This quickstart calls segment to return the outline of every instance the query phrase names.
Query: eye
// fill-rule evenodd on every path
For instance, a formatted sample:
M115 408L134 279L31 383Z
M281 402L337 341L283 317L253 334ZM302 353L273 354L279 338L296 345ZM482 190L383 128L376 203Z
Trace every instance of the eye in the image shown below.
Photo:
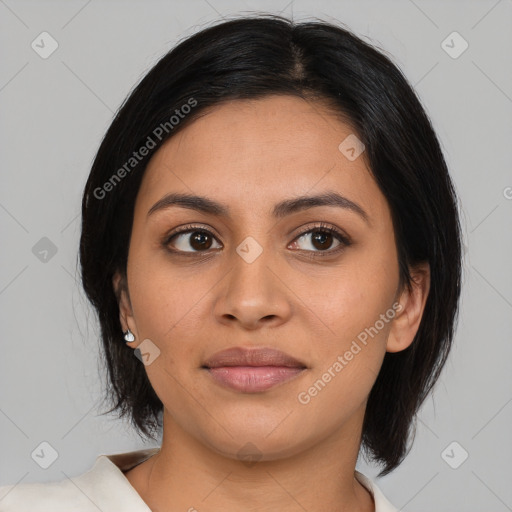
M294 249L310 253L315 253L314 256L327 256L336 254L351 244L350 239L337 229L321 222L319 225L307 228L300 233L288 247ZM211 232L202 226L191 225L187 225L173 232L164 239L163 244L170 251L176 253L187 253L192 254L196 253L207 252L213 249L220 249L222 246Z
M350 240L342 233L334 227L320 223L321 224L312 228L311 227L299 234L291 245L294 248L310 252L327 253L325 254L319 254L319 256L330 255L338 253L346 247L350 245ZM331 249L332 245L337 243L335 249ZM303 247L299 247L301 242L303 242Z
M174 252L183 252L187 253L204 252L211 249L214 242L218 243L214 235L209 231L201 227L193 226L188 225L177 231L174 232L165 239L164 245ZM216 247L213 247L213 249L221 248L220 244ZM173 247L169 247L171 244Z

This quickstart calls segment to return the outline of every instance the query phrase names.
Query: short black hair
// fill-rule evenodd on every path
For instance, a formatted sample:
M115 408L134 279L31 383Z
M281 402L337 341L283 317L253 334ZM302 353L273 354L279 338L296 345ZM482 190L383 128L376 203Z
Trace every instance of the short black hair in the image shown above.
M235 99L258 99L275 93L324 101L353 127L357 136L364 144L369 170L389 204L396 239L401 286L411 286L411 270L417 263L429 262L431 278L430 288L421 322L413 343L403 351L385 354L381 369L369 395L362 430L361 444L364 454L385 467L378 476L386 475L400 464L410 450L408 446L418 410L437 380L449 354L457 321L461 281L461 234L456 194L437 138L428 116L415 93L400 70L384 52L341 26L319 20L297 23L281 16L261 14L240 17L216 23L181 41L154 65L124 101L104 137L94 160L83 194L80 260L83 287L99 318L104 356L108 371L107 394L113 411L129 418L139 434L154 439L162 424L163 404L153 390L142 364L125 345L119 317L118 295L113 289L112 278L117 270L125 277L135 201L148 161L163 143L210 108ZM137 152L142 147L149 148L145 157Z

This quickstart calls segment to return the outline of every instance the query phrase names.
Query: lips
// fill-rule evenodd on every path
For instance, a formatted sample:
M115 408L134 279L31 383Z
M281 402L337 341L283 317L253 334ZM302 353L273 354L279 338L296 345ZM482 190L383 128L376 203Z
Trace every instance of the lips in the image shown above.
M303 369L308 367L303 363L290 355L276 349L270 348L255 348L233 347L228 349L218 352L208 359L202 366L206 368L233 367L235 366L254 367L273 366L278 367L299 368Z
M259 393L264 392L275 386L291 380L303 373L308 368L304 363L285 353L272 348L252 348L234 347L217 353L205 362L203 367L214 381L225 388L244 393Z

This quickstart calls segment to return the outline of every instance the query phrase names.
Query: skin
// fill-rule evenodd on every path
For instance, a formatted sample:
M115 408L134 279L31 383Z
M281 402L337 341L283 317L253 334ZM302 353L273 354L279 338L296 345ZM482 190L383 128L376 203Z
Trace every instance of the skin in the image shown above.
M398 261L393 226L387 201L372 178L363 155L350 162L337 147L353 130L319 102L279 95L256 100L236 100L214 108L169 139L150 160L136 200L126 277L116 274L113 285L121 291L120 316L123 329L130 328L136 338L133 348L148 338L161 352L144 370L164 406L163 442L160 452L126 473L126 477L152 510L157 511L274 511L375 511L372 495L353 477L367 399L387 351L395 353L411 345L423 312L430 282L428 264L411 270L416 279L412 292L399 289ZM306 363L308 368L297 377L261 393L249 394L220 387L201 366L206 359L218 351L235 346L275 347ZM307 405L299 402L298 395L311 387L364 330L376 322L395 303L400 310ZM270 210L279 201L333 190L358 204L367 214L368 222L349 209L319 205L276 220ZM230 216L222 217L176 206L147 214L153 205L171 191L208 197L229 207ZM175 238L166 249L163 239L174 230L192 222L211 232L205 251L192 239L193 231ZM319 221L328 224L350 238L352 244L335 253L342 242L329 236L323 246L315 241ZM235 249L250 235L262 247L262 253L250 264ZM250 465L236 454L250 442L259 461ZM298 239L299 231L310 226L312 231ZM186 255L173 254L168 248L186 251Z

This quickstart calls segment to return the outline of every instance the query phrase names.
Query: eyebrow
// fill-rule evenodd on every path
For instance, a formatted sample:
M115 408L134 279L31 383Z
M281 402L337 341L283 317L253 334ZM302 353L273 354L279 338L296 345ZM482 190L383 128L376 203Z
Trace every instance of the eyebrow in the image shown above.
M310 196L301 196L285 200L275 204L271 212L274 217L279 219L294 213L315 207L324 206L331 206L346 209L355 213L361 217L365 222L369 224L369 219L367 214L361 206L336 192L329 191L318 195ZM229 217L230 213L229 208L224 205L206 197L189 194L177 193L171 193L166 195L156 202L149 210L147 215L149 216L158 211L175 206L198 211L220 217Z

